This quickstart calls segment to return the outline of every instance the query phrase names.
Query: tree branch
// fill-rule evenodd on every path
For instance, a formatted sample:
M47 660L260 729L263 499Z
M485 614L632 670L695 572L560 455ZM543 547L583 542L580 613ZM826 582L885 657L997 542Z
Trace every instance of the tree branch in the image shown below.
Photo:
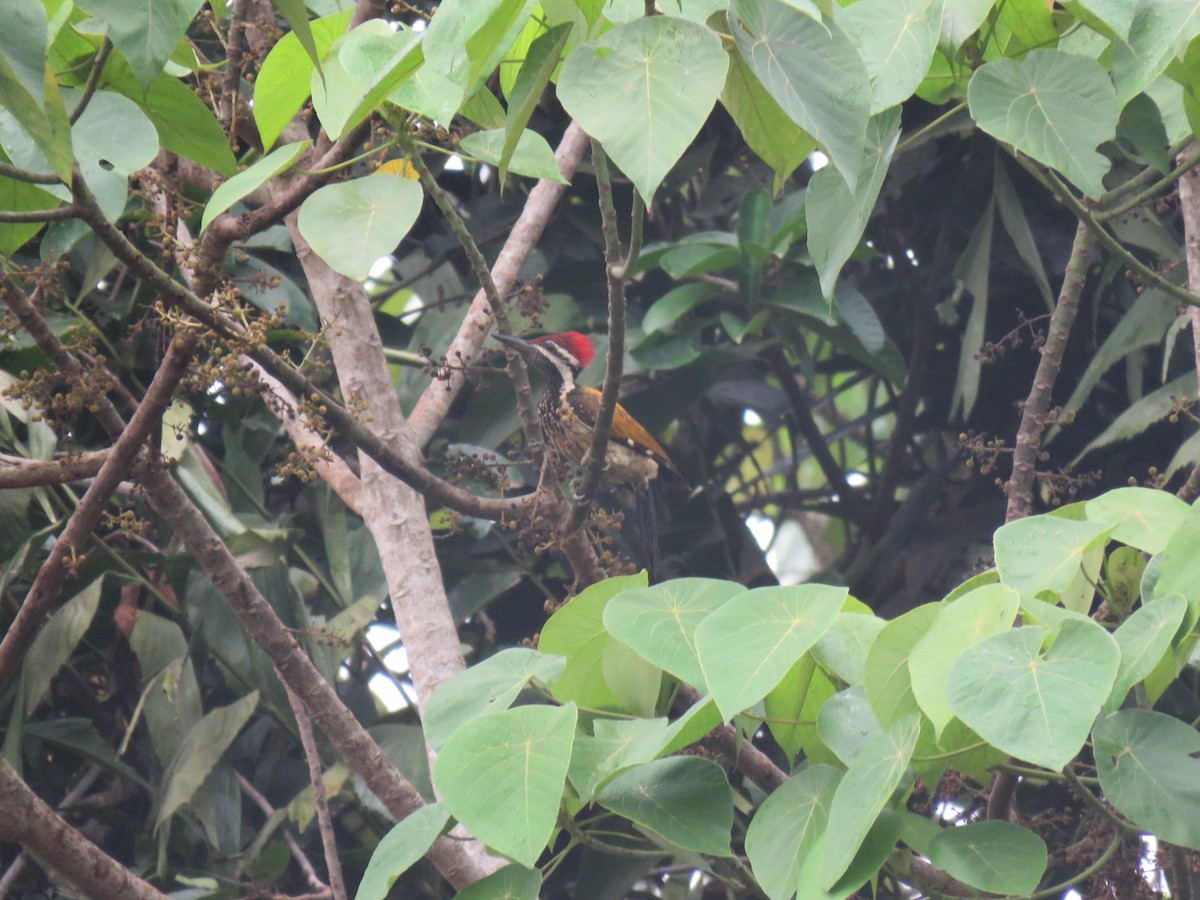
M226 55L219 106L219 120L224 127L227 137L231 143L235 142L237 131L236 117L243 59L246 47L243 31L243 23L246 0L234 0L229 6L230 16L226 42Z
M152 508L171 526L189 554L231 606L251 639L270 657L282 680L302 699L306 710L350 767L356 772L394 817L400 820L425 805L419 793L390 761L301 649L294 635L283 623L185 492L165 471L150 465L144 481ZM443 875L457 889L490 874L469 855L463 842L440 838L427 854Z
M322 480L329 485L352 512L361 516L361 479L350 468L343 459L328 448L325 441L305 420L294 396L276 379L258 363L248 357L243 357L247 365L253 366L257 376L265 387L263 395L267 408L279 419L298 450L307 455L309 463Z
M577 531L588 515L594 496L600 485L615 411L618 404L625 352L626 284L627 273L622 265L624 256L613 198L612 183L607 157L599 141L591 139L592 161L598 189L599 205L605 248L606 277L608 298L608 345L605 377L598 411L592 431L590 444L583 461L583 475L564 532L569 533Z
M1185 257L1189 288L1193 294L1200 295L1200 170L1191 167L1180 179L1178 187L1184 234ZM1188 309L1192 330L1194 363L1198 381L1198 396L1200 396L1200 307L1191 305ZM1179 497L1190 503L1200 496L1200 462L1192 468L1187 480L1178 493ZM1191 144L1189 162L1200 160L1200 148ZM1180 162L1182 166L1184 154L1180 154Z
M79 214L74 205L69 204L51 209L31 210L8 210L0 211L0 223L7 224L33 224L64 220L74 218Z
M281 827L283 839L291 851L295 862L303 873L310 889L326 897L331 896L331 889L322 881L305 852L289 828ZM276 810L265 796L261 794L249 780L239 773L237 777L240 788L269 820Z
M74 125L84 113L96 90L105 66L113 48L111 40L106 36L101 43L94 60L81 96L69 116L69 124Z
M23 169L10 163L0 161L0 177L8 178L25 183L47 185L57 185L63 183L58 175L52 172L37 172Z
M763 352L768 364L788 399L791 406L793 418L810 451L815 458L833 491L837 493L840 505L845 509L846 517L861 527L866 527L870 520L870 510L860 495L847 481L844 471L833 455L824 436L813 417L810 405L804 391L797 382L782 346L775 342Z
M0 454L0 489L25 488L63 484L94 477L100 470L110 450L74 455L68 455L50 460L36 460Z
M557 204L568 185L541 179L531 191L520 214L491 269L491 278L500 296L509 293L515 288L520 271L545 229ZM465 366L452 368L447 381L436 381L426 388L408 417L419 446L427 445L464 384ZM479 356L492 323L491 306L482 286L474 297L458 331L446 352L447 358L466 363ZM575 122L567 128L556 152L556 160L562 177L569 182L574 174L588 141L586 134Z
M21 779L5 759L0 758L0 839L19 841L46 867L61 874L89 897L118 897L130 900L166 900L166 895L139 878L84 837L35 794Z
M423 160L404 124L400 123L397 129L398 138L410 162L418 174L422 186L441 212L468 261L484 295L492 318L503 335L512 333L503 297L499 292L480 248L448 196ZM515 391L519 416L526 439L531 445L540 446L542 439L540 423L530 387L527 368L522 357L510 349L507 355L509 361L508 370Z
M329 886L334 900L346 900L347 893L339 857L323 774L321 761L312 728L312 723L302 702L292 689L284 682L285 690L296 719L299 736L308 766L313 792L319 831L329 876Z
M1081 296L1097 242L1096 234L1082 220L1078 226L1057 302L1049 323L1046 339L1027 399L1023 404L1021 419L1014 446L1012 475L1005 487L1007 498L1006 522L1030 515L1033 505L1033 486L1037 459L1041 446L1041 437L1046 427L1053 392L1072 325L1077 313Z
M1013 153L1014 159L1052 192L1059 201L1074 213L1079 220L1089 228L1102 245L1124 263L1131 272L1148 283L1161 289L1171 296L1191 306L1200 305L1200 297L1190 291L1171 282L1143 263L1108 232L1087 207L1075 197L1068 186L1052 171L1044 171L1021 154Z
M78 171L72 184L80 215L112 253L150 286L165 302L194 317L260 364L296 396L305 397L325 407L324 418L343 437L369 456L388 472L434 501L463 514L494 520L517 513L531 502L532 496L497 499L477 496L437 478L425 468L416 451L401 452L353 417L343 405L316 385L293 365L264 345L249 345L242 329L222 312L173 279L140 251L104 216Z
M145 396L129 423L120 434L89 488L71 516L40 569L23 603L0 643L0 685L8 684L20 668L21 661L31 645L51 605L74 570L77 555L96 527L112 493L131 467L152 433L158 426L179 382L186 373L195 343L195 337L178 335L173 340ZM4 301L23 323L38 315L22 292L6 278L0 285ZM41 334L49 334L53 341L38 345L51 357L58 356L68 364L63 371L80 370L79 366L47 328ZM108 417L115 426L120 420L114 409Z

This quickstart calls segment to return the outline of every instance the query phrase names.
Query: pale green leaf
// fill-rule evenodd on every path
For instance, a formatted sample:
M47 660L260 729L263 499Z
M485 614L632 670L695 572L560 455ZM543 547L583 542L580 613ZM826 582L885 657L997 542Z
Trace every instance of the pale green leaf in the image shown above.
M1113 688L1104 708L1110 711L1118 709L1133 686L1148 676L1171 649L1172 643L1188 611L1188 602L1178 594L1168 594L1143 605L1121 624L1113 634L1121 653L1120 663Z
M1188 724L1158 712L1128 708L1109 716L1097 723L1093 736L1099 779L1105 798L1122 813L1163 841L1200 851L1200 733Z
M314 71L310 78L310 89L318 116L330 137L337 138L371 114L382 101L415 73L423 62L421 33L409 30L393 31L384 23L373 20L357 28L338 42L336 57L332 54L320 71Z
M1102 180L1111 164L1096 148L1116 135L1117 107L1112 85L1105 70L1095 61L1049 49L1032 50L1021 60L1004 58L987 63L975 71L968 88L969 109L981 129L1058 171L1094 199L1104 192Z
M1087 738L1092 722L1110 693L1118 670L1120 652L1114 639L1100 626L1085 620L1065 620L1049 650L1043 652L1042 645L1049 632L1040 627L1026 626L993 636L961 653L951 672L947 690L950 705L965 724L994 746L1017 757L1058 772L1078 753Z
M754 74L789 117L820 144L851 189L857 187L871 104L871 92L866 67L848 37L835 23L821 21L774 0L733 0L729 12L729 23L739 50Z
M704 677L696 654L695 639L696 629L704 619L734 597L746 591L737 583L708 579L690 578L672 580L660 585L625 590L613 597L603 612L603 623L610 633L638 651L644 658L683 681L697 687L704 687Z
M508 648L465 670L439 686L428 700L423 723L427 740L434 749L439 748L464 724L482 716L493 715L507 709L531 682L551 683L563 673L566 662L562 657L526 648Z
M469 885L455 895L455 900L538 900L542 882L541 875L537 870L513 863Z
M426 853L448 821L450 814L449 809L439 803L420 808L395 825L376 845L355 895L355 900L384 900L398 877Z
M889 622L876 638L868 652L864 673L864 691L879 722L889 726L907 714L920 711L913 693L908 662L913 648L938 615L939 606L925 603Z
M79 0L79 6L108 25L108 36L127 61L142 83L148 85L161 73L191 21L202 5L202 0L160 0L132 5L125 0Z
M837 787L830 810L827 830L837 838L827 845L821 869L821 883L827 888L836 884L847 870L887 802L904 777L919 735L920 720L917 715L910 715L899 720L871 740L855 759Z
M455 817L480 841L526 866L534 865L554 831L571 755L577 716L574 703L559 707L525 705L471 721L459 728L441 748L435 767L435 780L442 796Z
M848 6L835 8L835 19L859 49L870 77L872 98L871 113L877 113L907 100L920 84L928 69L941 32L943 0L859 0Z
M822 705L817 716L817 732L822 742L845 765L851 765L863 750L882 730L862 686L854 686L835 694Z
M788 900L796 892L804 860L822 856L829 814L835 792L842 774L829 766L814 765L797 772L764 800L747 829L745 842L746 852L759 884L772 900Z
M585 707L620 709L620 701L602 674L605 651L611 639L603 619L606 608L614 598L626 590L645 587L647 580L645 573L635 575L610 578L590 586L557 611L546 623L541 632L539 647L544 653L557 654L566 659L565 670L553 681L552 694L561 702L572 700Z
M1007 585L995 584L980 587L942 607L933 623L913 648L909 662L913 693L920 706L934 726L938 738L955 715L946 697L947 682L954 663L966 648L1012 627L1020 605L1020 598L1017 592Z
M640 825L653 830L675 845L688 850L722 856L730 855L730 839L733 822L733 797L723 769L711 760L686 756L667 758L628 768L611 779L598 794L597 803Z
M826 632L847 596L847 589L815 584L760 588L736 595L704 619L695 630L696 649L706 685L726 721L759 701L782 680L792 666Z
M1099 562L1095 564L1095 572L1088 573L1085 569L1090 562L1090 551L1101 548L1111 533L1113 525L1096 522L1079 522L1052 515L1029 516L1010 522L998 529L993 538L997 567L1002 582L1016 590L1023 597L1034 597L1045 590L1059 597L1068 594L1082 574L1090 574L1093 582L1099 570Z
M940 869L963 882L986 892L1005 894L1027 895L1035 890L1046 869L1048 857L1045 841L1026 828L1006 821L980 821L941 830L932 840L929 853L930 861Z
M559 63L573 28L569 23L554 27L537 37L529 46L511 89L506 91L509 101L505 124L505 138L498 164L502 188L504 186L510 163L518 149L518 143L555 69ZM553 170L553 177L560 177L556 163Z
M815 173L809 184L805 209L809 233L808 246L819 275L825 298L832 298L841 268L858 246L884 181L899 136L900 112L896 107L873 117L868 123L863 155L853 179L844 179L840 169L828 166Z
M387 173L378 173L351 181L327 185L310 195L301 206L297 220L298 229L319 256L337 272L353 279L365 279L376 261L394 250L415 222L423 203L424 193L418 182Z
M1113 80L1116 85L1117 102L1122 107L1135 96L1147 88L1165 69L1183 47L1200 32L1200 6L1192 0L1154 0L1139 3L1128 32L1128 41L1118 40L1114 42L1113 63Z
M724 84L728 63L718 37L708 28L689 21L668 16L654 16L619 25L597 39L575 49L564 62L558 80L558 97L569 114L601 145L648 202L672 166L678 161L709 115Z
M593 725L593 735L581 734L576 736L568 773L568 777L581 799L590 802L601 785L612 775L622 768L651 761L657 756L667 741L669 727L665 718L636 718L625 720L596 719Z
M1153 555L1161 551L1166 547L1170 535L1182 525L1189 512L1188 504L1169 492L1139 487L1124 487L1109 491L1085 503L1087 520L1114 527L1110 538Z
M816 146L816 141L794 122L763 86L736 48L730 54L730 63L725 85L721 95L721 101L737 125L747 144L775 173L774 188L777 193L786 180Z
M201 224L202 232L218 216L239 200L255 190L272 177L290 168L297 158L311 145L311 141L306 140L280 147L250 167L229 179L214 191L205 208Z
M508 170L517 174L563 184L567 183L560 173L553 151L542 136L532 131L526 130L521 133L508 164ZM506 138L506 130L501 128L473 133L462 140L460 146L464 153L499 168Z
M302 107L311 94L310 81L315 68L313 60L296 35L289 32L274 45L263 62L255 80L253 112L263 146L270 149L284 128ZM336 38L344 34L349 23L352 9L317 19L311 23L312 36L318 58L323 58Z

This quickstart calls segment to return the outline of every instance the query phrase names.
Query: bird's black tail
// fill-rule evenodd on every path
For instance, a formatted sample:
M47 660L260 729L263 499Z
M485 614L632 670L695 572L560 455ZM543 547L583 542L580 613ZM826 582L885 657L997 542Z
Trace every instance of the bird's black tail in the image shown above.
M658 579L660 564L658 542L657 515L654 496L651 486L647 485L644 489L635 491L636 499L637 524L642 553L643 564L647 570L650 582L654 584Z

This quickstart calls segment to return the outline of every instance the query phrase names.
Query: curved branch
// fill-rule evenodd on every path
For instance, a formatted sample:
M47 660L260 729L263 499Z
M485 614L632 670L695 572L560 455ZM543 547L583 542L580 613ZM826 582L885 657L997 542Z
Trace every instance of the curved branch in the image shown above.
M113 44L109 38L105 36L94 59L93 64L81 96L69 116L69 124L74 125L84 113L96 90L105 66L113 48Z
M56 174L52 172L37 172L24 169L9 163L0 161L0 176L25 183L47 185L57 185L62 183L62 179Z
M1143 263L1108 232L1087 207L1073 195L1071 191L1053 171L1043 170L1019 153L1013 153L1014 159L1052 192L1059 201L1074 213L1081 223L1085 224L1103 246L1111 252L1137 276L1190 306L1200 305L1200 297L1188 290L1173 283Z

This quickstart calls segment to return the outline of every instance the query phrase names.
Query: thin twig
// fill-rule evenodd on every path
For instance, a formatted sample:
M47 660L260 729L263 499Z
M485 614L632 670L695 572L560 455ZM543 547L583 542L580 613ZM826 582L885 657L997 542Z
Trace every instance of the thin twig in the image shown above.
M17 672L49 609L78 563L78 553L97 525L112 493L130 469L173 398L175 389L186 373L195 344L194 336L179 335L174 338L144 398L126 427L105 397L101 417L110 431L115 429L119 435L108 456L42 565L19 611L0 642L0 685L8 684ZM82 368L50 330L23 292L7 278L0 282L0 294L7 306L39 343L39 347L68 374L82 375Z
M612 183L606 154L598 141L591 139L592 161L598 188L599 204L605 248L606 276L608 291L608 346L605 377L598 410L592 430L589 448L584 458L583 474L570 515L564 527L566 533L574 533L587 517L594 496L599 487L606 460L607 448L619 395L625 348L626 280L628 273L622 266L623 255L612 191Z
M1177 160L1177 166L1167 174L1133 197L1116 206L1098 211L1094 214L1097 221L1102 222L1121 215L1158 197L1177 182L1181 182L1200 162L1200 148L1193 147L1193 151L1190 155L1182 153Z
M293 858L305 876L309 886L320 895L327 897L331 894L330 888L322 882L311 862L290 829L285 827L281 829L284 841L292 852ZM275 809L264 795L259 792L251 782L239 773L237 777L240 788L268 819L275 813Z
M825 438L815 420L806 394L797 382L782 345L773 344L764 351L765 359L789 401L793 418L812 455L820 467L832 490L837 493L840 505L845 511L846 517L861 527L865 527L869 520L870 510L859 494L848 482L843 468L834 457Z
M25 183L49 185L61 184L62 180L58 175L52 172L38 172L27 170L9 163L0 161L0 176Z
M245 0L234 0L230 5L230 16L226 49L225 69L223 74L219 116L230 142L235 141L237 129L236 119L243 58L246 46L243 33L243 20L245 12Z
M533 187L491 270L491 278L502 296L515 288L522 267L540 238L577 167L587 145L587 136L575 122L567 128L556 152L556 163L565 183L542 179ZM408 420L420 446L424 446L433 436L465 382L464 372L454 368L446 381L436 381L424 390ZM478 357L492 323L490 302L481 286L473 299L454 338L445 353L448 359L465 363Z
M1058 200L1075 214L1077 218L1091 230L1102 245L1112 253L1135 275L1177 299L1191 306L1200 305L1200 297L1188 290L1173 283L1150 268L1129 251L1101 224L1084 204L1076 198L1068 186L1051 170L1044 170L1023 155L1013 152L1014 159L1052 192Z
M76 208L72 203L52 209L30 210L8 210L0 211L0 223L7 224L33 224L70 219L79 215Z
M85 111L95 92L113 46L110 39L106 36L99 47L86 83L83 90L82 95L69 116L69 124L74 125Z
M405 150L409 161L417 172L422 186L438 208L466 257L489 305L491 315L501 334L512 334L511 327L503 299L498 290L487 262L477 243L449 197L434 176L413 144L413 140L402 122L397 131L400 144ZM532 446L540 446L542 438L539 418L530 388L527 369L521 356L514 351L508 351L509 371L516 393L518 413L527 442Z
M300 740L307 762L313 791L319 829L329 877L329 884L334 900L346 900L347 896L323 775L322 766L310 719L302 702L287 683L283 682L297 723Z

